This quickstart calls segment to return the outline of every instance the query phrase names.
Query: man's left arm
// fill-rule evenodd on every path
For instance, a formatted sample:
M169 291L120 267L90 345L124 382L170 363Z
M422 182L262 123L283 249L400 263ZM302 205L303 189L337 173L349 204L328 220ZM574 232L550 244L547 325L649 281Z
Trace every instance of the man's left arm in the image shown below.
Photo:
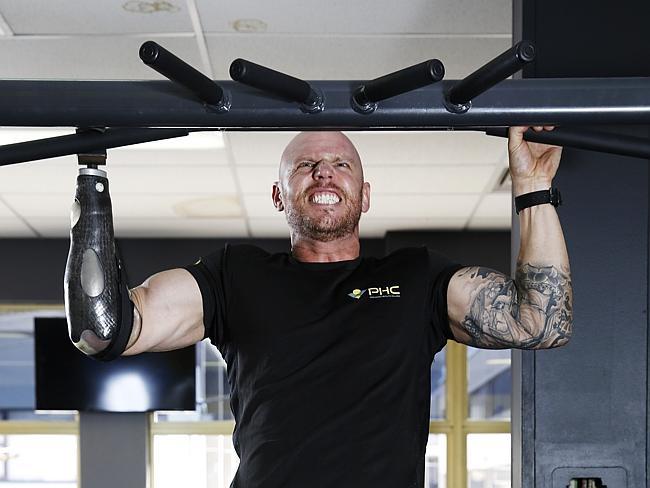
M550 203L525 208L519 213L520 233L520 247L514 279L491 269L480 267L463 268L453 275L448 288L448 312L452 332L456 341L476 347L494 349L507 348L536 349L557 347L567 343L572 333L572 291L568 256L560 223L555 209ZM540 190L548 190L559 165L561 151L560 147L531 143L523 140L523 134L528 127L511 127L509 134L510 169L514 197ZM536 127L535 130L552 130L552 127Z

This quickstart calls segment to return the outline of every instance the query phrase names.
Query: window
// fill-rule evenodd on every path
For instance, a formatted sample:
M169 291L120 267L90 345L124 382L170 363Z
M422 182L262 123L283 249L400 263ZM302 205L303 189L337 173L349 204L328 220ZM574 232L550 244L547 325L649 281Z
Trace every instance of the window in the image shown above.
M35 488L39 487L58 488L76 488L78 475L78 426L76 413L61 413L53 414L35 411L34 387L33 320L35 315L62 316L62 309L34 311L32 307L11 307L2 307L0 311L0 488Z
M510 350L480 350L449 342L446 348L437 354L431 369L431 397L429 438L425 458L425 488L441 488L463 486L470 488L504 488L510 485ZM231 435L234 425L228 404L229 392L225 364L214 346L203 342L204 351L200 353L201 361L197 412L190 414L156 413L153 426L154 488L177 486L176 469L179 465L191 466L192 486L199 488L227 488L237 467L238 459L233 449Z

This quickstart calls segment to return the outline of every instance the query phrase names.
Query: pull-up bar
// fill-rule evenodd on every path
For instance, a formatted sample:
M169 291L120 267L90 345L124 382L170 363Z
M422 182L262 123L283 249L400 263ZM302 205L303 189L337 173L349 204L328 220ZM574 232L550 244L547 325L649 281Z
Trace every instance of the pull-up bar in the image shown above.
M354 92L364 81L313 81L309 83L322 91L327 102L325 110L315 114L302 112L295 103L268 96L262 91L231 81L220 81L220 85L231 94L232 106L227 112L218 113L187 95L186 91L167 81L32 81L0 80L0 126L77 127L186 127L234 130L288 130L305 129L378 130L444 130L456 128L500 127L518 125L619 125L650 124L650 78L594 78L568 79L531 79L503 81L472 101L472 108L463 114L450 113L444 106L446 92L458 82L445 80L387 99L372 114L360 114L351 108L350 100Z
M463 79L442 81L445 66L438 60L432 59L369 81L305 81L242 59L233 61L230 71L234 81L215 82L154 42L146 41L140 49L140 56L145 63L174 82L82 81L0 81L0 126L108 127L95 147L89 148L88 135L80 134L0 147L0 164L71 154L90 149L102 149L184 135L190 130L432 130L455 129L478 130L519 125L587 126L601 124L650 124L650 78L548 79L504 80L534 58L535 50L530 42L522 41ZM646 140L601 134L596 136L566 132L562 140L558 139L560 131L544 134L545 142L646 157L650 154ZM147 128L160 128L159 132L147 132ZM177 133L166 128L179 128Z

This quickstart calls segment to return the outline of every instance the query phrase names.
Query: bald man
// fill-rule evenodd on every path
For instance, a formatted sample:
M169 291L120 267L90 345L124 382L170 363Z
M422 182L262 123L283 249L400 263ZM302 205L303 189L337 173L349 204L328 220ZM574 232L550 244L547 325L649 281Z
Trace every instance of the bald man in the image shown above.
M290 253L272 254L250 245L229 246L201 259L196 265L158 273L130 292L134 307L133 327L125 355L182 348L208 337L227 361L233 413L236 420L233 442L241 463L231 486L235 488L371 488L421 488L424 483L424 457L429 423L430 367L435 354L450 340L482 348L553 348L567 343L572 331L572 295L567 252L555 208L538 197L548 191L559 164L561 148L524 142L522 127L510 129L509 152L514 195L520 197L521 246L515 279L484 267L463 267L425 248L407 248L381 259L360 257L359 219L370 207L370 184L364 180L360 157L350 140L339 132L306 132L295 137L282 154L278 180L272 187L272 205L286 215L291 239Z

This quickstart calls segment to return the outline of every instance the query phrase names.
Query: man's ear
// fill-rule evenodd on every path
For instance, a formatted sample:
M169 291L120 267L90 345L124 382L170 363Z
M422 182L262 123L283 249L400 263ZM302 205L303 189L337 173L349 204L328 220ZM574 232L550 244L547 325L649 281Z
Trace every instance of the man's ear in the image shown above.
M272 197L273 203L276 208L280 212L284 210L284 206L282 200L281 191L279 186L279 182L275 181L273 185L272 192Z
M370 184L369 182L365 182L363 183L362 192L362 212L364 213L368 211L370 207Z

